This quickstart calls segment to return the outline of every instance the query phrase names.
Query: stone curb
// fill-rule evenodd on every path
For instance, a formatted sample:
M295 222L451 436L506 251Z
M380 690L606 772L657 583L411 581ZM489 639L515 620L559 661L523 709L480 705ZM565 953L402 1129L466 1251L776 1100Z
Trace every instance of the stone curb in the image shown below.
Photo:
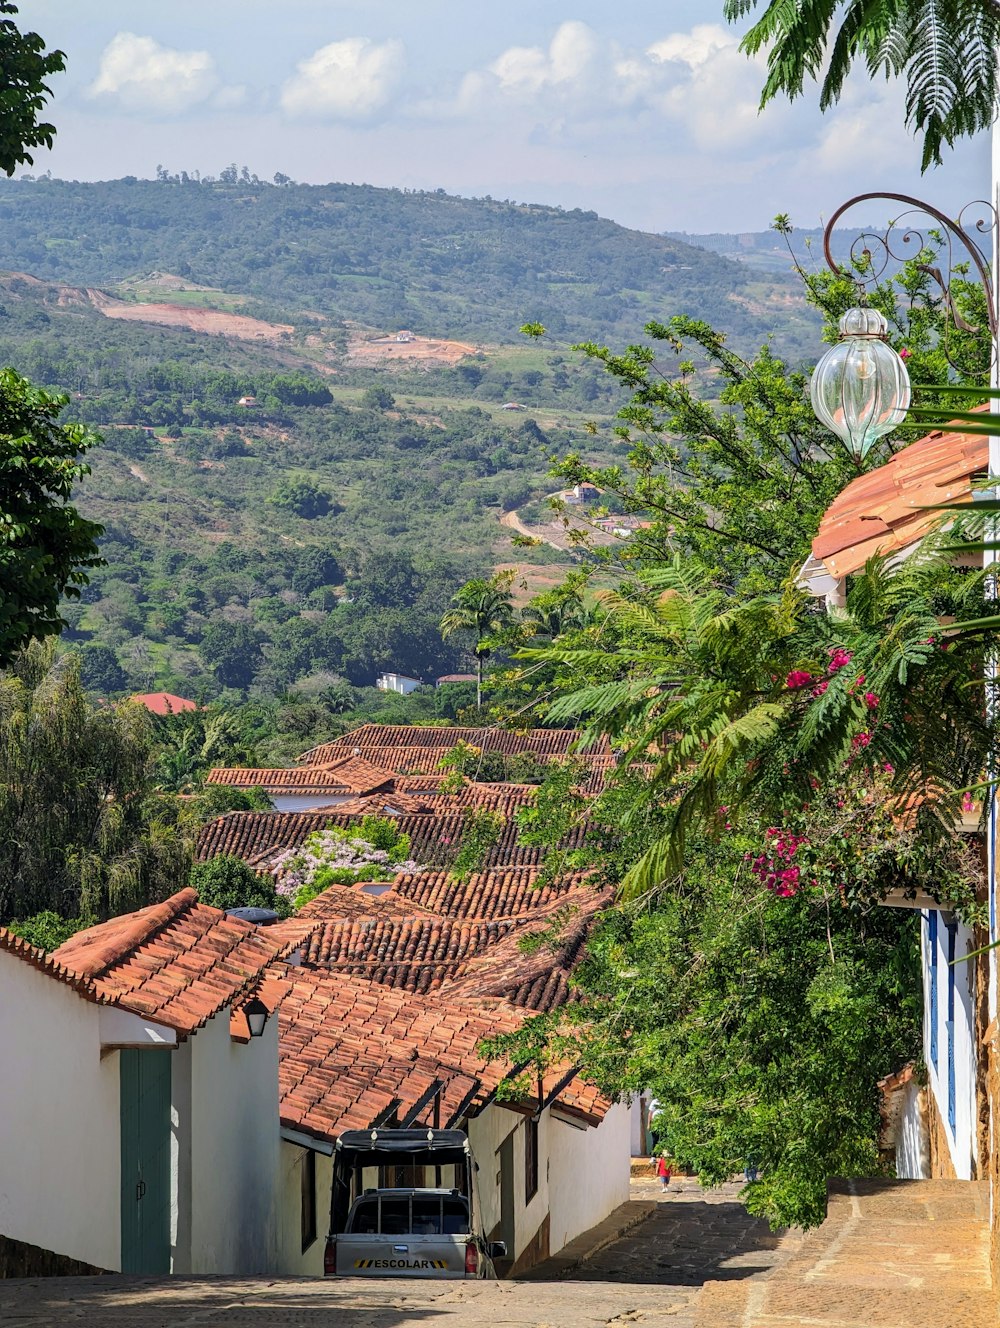
M572 1240L557 1254L548 1258L540 1267L527 1270L512 1280L516 1281L545 1280L558 1280L566 1277L655 1213L658 1207L657 1202L632 1200L621 1205L600 1223Z

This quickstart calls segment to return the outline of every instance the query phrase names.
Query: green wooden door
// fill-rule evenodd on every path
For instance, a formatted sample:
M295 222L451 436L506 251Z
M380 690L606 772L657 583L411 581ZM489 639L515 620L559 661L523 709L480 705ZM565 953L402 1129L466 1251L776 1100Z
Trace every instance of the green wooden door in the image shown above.
M121 1188L121 1271L139 1273L166 1273L170 1271L170 1137L171 1053L166 1051L123 1049L120 1054Z

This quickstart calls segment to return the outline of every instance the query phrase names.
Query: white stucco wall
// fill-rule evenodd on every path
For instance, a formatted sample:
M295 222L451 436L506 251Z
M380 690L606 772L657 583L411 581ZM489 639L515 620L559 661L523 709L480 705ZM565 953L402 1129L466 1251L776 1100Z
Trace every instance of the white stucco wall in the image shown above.
M549 1155L550 1250L554 1253L575 1237L595 1225L630 1198L630 1109L627 1103L613 1105L598 1127L580 1130L559 1117L558 1112L547 1112Z
M275 810L285 812L308 811L337 805L351 800L348 795L332 795L328 793L317 792L310 794L288 795L268 795Z
M262 1037L241 1044L230 1037L228 1008L212 1019L175 1053L172 1100L175 1193L172 1229L172 1271L221 1274L263 1274L277 1271L280 1241L280 1155L277 1064L277 1019L269 1020Z
M960 962L950 966L948 962L948 931L942 914L938 916L936 948L937 956L937 1057L932 1056L932 1007L931 990L932 958L929 940L929 920L926 911L922 918L921 943L924 995L924 1056L928 1071L928 1085L944 1127L953 1166L958 1179L972 1179L976 1149L976 1047L973 992L974 964ZM949 982L954 982L955 1127L949 1124L948 1065L948 1001ZM960 923L956 925L955 958L963 958L973 947L971 931Z
M468 1133L473 1156L479 1168L473 1178L476 1214L479 1229L485 1233L491 1233L500 1220L499 1149L504 1140L519 1127L522 1118L518 1114L497 1105L491 1105L468 1122ZM523 1210L523 1150L518 1163L515 1147L514 1174L515 1197L519 1192ZM510 1257L515 1258L519 1250L507 1251ZM540 1161L540 1172L544 1169Z
M119 1057L112 1053L101 1059L99 1006L83 1000L75 991L4 951L0 954L0 1234L112 1271L120 1267L120 1156Z
M599 1127L579 1128L559 1116L558 1109L546 1108L539 1122L538 1190L530 1201L525 1201L525 1117L493 1104L469 1123L470 1143L480 1168L477 1180L477 1204L482 1229L489 1233L500 1222L500 1146L513 1133L514 1250L508 1250L508 1257L519 1258L548 1214L550 1219L549 1252L553 1255L577 1235L595 1225L629 1197L631 1124L629 1104L614 1105Z
M304 1149L283 1140L280 1145L281 1199L280 1239L281 1243L277 1271L283 1275L298 1276L322 1276L326 1238L329 1233L333 1160L331 1156L316 1153L316 1214L317 1238L306 1250L302 1251L301 1212L301 1171L306 1154Z
M924 1101L925 1090L911 1078L900 1091L901 1100L896 1128L896 1174L899 1179L926 1179L930 1177L929 1141Z

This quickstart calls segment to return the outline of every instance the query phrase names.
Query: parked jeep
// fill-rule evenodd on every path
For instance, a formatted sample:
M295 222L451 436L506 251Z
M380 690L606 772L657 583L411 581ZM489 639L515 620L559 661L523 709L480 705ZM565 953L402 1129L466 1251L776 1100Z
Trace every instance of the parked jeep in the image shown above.
M335 1145L330 1230L323 1263L326 1275L391 1276L446 1278L473 1278L495 1276L494 1260L507 1255L503 1242L487 1242L478 1226L474 1203L476 1165L464 1131L425 1129L377 1129L344 1132Z

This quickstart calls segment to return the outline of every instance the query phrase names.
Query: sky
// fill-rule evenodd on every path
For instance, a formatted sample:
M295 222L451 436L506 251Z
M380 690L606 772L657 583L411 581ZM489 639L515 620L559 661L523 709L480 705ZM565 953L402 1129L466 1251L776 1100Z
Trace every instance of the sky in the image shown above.
M78 180L154 175L158 166L213 175L232 162L268 179L278 171L304 183L355 182L591 209L633 228L692 232L764 230L779 211L800 227L819 226L846 197L870 190L914 193L951 212L989 191L989 148L985 138L961 144L939 168L921 177L919 144L905 131L902 86L855 76L835 111L820 114L816 89L757 113L764 66L738 51L739 31L724 24L721 0L637 0L618 6L599 0L230 0L22 0L19 22L67 53L68 71L55 77L50 117L59 129L55 148L37 153L34 170ZM893 208L874 206L859 222L887 222Z

